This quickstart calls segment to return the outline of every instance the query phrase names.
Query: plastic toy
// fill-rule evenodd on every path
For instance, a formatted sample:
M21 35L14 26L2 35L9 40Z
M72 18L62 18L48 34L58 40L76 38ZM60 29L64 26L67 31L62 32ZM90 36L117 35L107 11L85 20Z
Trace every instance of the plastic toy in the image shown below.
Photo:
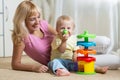
M89 49L89 47L94 46L96 46L96 43L94 42L89 42L88 38L89 40L89 38L93 38L97 37L93 34L88 34L88 31L84 31L84 33L79 35L77 35L78 40L77 42L77 46L84 46L84 48L83 49L79 49L75 51L78 53L83 54L83 56L78 56L77 59L77 66L78 70L77 73L80 74L95 74L94 65L94 63L96 59L93 57L91 57L87 54L96 54L96 51L92 49ZM79 41L81 38L84 38L84 41Z
M61 32L64 34L68 34L68 30L65 29Z

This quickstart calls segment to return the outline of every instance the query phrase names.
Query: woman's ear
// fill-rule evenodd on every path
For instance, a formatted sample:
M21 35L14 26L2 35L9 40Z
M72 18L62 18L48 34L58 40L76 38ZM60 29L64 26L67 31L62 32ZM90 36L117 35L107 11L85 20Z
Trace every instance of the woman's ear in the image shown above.
M58 29L55 30L58 32Z

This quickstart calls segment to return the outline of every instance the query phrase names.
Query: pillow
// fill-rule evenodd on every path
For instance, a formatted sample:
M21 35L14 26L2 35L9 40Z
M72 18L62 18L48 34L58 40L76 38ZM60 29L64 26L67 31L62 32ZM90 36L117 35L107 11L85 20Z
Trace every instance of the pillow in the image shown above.
M111 46L110 45L111 43L110 38L109 38L105 36L96 36L96 38L94 39L89 39L89 41L92 41L96 43L96 46L90 47L90 49L95 49L97 52L97 54L106 54Z
M102 66L100 67L104 66L102 67L107 66L108 66L110 70L111 69L112 70L120 68L120 57L115 55L110 52L110 54L98 55L90 55L96 58L95 65L96 66Z
M89 38L90 43L91 42L95 42L96 44L96 46L92 46L88 48L90 49L93 49L97 51L97 54L104 54L108 53L111 46L110 47L110 43L111 43L109 38L105 36L96 36L96 38L92 39L93 38ZM84 41L84 39L79 40L82 41ZM83 48L83 46L80 46L80 48Z

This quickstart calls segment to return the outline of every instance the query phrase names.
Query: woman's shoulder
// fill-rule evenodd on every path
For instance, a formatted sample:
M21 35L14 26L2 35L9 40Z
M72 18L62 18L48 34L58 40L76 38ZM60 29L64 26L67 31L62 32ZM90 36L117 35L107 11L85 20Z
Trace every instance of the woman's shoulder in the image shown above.
M40 20L40 29L44 31L42 32L46 32L47 31L48 33L48 22L45 20Z
M48 21L44 20L40 20L40 24L43 25L48 25Z
M22 39L23 42L25 43L30 42L29 37L30 39L31 34L27 34L29 35L25 35Z

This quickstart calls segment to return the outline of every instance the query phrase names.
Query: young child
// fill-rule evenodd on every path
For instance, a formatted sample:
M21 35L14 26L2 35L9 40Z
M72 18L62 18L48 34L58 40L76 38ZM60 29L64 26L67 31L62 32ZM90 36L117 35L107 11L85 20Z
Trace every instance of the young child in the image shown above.
M28 0L21 2L18 6L15 13L13 21L14 25L12 36L13 44L13 50L12 63L12 68L15 70L21 70L37 72L46 72L48 69L47 65L50 59L51 45L51 43L53 39L54 35L58 34L57 33L56 30L53 29L47 22L47 21L41 19L41 13L39 9L32 1L26 1ZM34 60L42 64L43 65L33 65L23 64L21 61L23 51Z
M77 40L76 36L74 36L72 35L75 27L75 25L71 17L64 15L62 16L60 16L57 21L56 25L56 29L58 33L58 34L54 39L52 43L51 61L48 64L49 68L52 69L53 73L57 75L58 76L66 76L70 75L70 72L68 71L75 71L74 61L76 61L76 55L75 51L77 48L76 44ZM107 71L107 67L96 67L95 70L96 72L101 73L105 73Z

